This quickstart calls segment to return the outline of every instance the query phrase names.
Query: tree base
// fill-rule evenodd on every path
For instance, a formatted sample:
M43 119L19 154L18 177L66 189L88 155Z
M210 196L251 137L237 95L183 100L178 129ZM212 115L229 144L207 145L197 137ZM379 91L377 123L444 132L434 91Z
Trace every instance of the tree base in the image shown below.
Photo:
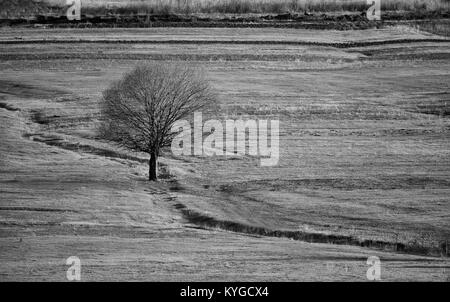
M157 156L155 152L151 152L153 153L150 153L149 166L149 181L157 181Z

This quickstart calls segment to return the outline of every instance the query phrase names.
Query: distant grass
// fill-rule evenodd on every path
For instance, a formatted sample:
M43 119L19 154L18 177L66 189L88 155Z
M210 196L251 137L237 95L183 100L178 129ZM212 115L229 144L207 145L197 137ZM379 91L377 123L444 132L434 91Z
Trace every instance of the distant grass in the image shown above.
M106 15L110 14L117 15L144 14L192 14L196 13L215 14L271 14L312 12L317 13L364 12L369 6L365 0L125 0L121 1L115 0L83 0L83 14L94 15ZM9 0L0 2L0 18L10 18L40 15L64 15L64 1L58 0ZM381 11L411 12L422 13L450 11L450 0L381 0Z
M449 22L445 20L431 20L433 21L419 22L415 24L414 23L414 27L419 30L424 31L435 34L445 36L450 36L450 22ZM449 114L448 111L444 114L447 115Z
M161 14L170 13L221 13L232 14L265 13L310 12L341 12L345 11L354 12L365 11L369 6L365 0L144 0L140 1L136 0L132 0L120 2L118 1L114 2L106 1L92 1L87 3L89 13L98 14L101 12L112 11L119 14L134 13L157 13ZM404 11L427 12L440 12L449 11L450 7L450 0L381 0L381 9L385 11ZM107 3L114 3L108 7Z

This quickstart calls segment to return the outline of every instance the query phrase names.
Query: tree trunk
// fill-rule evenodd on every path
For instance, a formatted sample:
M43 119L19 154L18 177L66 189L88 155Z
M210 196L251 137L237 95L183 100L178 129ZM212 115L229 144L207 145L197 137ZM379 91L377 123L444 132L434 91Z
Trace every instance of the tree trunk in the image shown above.
M157 154L155 151L151 151L153 152L150 152L149 167L149 180L152 181L156 181L157 179Z

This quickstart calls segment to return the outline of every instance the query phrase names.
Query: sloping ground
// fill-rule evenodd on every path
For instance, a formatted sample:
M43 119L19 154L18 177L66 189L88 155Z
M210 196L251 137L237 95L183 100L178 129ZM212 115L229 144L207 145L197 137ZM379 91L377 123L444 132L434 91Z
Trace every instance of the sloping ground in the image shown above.
M65 258L79 256L83 265L83 280L349 280L365 280L367 256L378 255L382 262L382 280L444 280L448 279L449 263L447 258L419 256L382 251L385 246L366 248L344 245L318 244L259 235L277 236L276 230L309 234L362 237L395 243L416 237L419 248L436 242L434 235L448 237L448 123L445 117L448 82L447 61L429 56L423 61L396 59L392 55L427 51L446 54L446 46L427 42L392 46L387 60L381 46L355 49L368 54L327 47L285 48L286 53L297 54L297 61L288 62L280 57L265 61L192 62L206 67L219 94L222 108L232 118L244 113L254 117L267 117L275 112L282 121L282 155L279 168L262 170L252 158L172 158L169 153L162 161L161 182L157 185L146 182L145 155L125 152L95 138L98 94L114 79L142 60L112 60L110 54L126 54L130 52L180 54L179 48L162 45L145 46L95 45L1 45L1 52L25 56L26 60L0 60L3 76L0 83L1 188L0 231L1 280L65 280ZM255 51L255 47L231 47L219 44L211 47L185 47L185 52L247 54ZM78 60L71 55L80 52L99 52L106 53L105 59ZM35 60L29 54L37 52L68 55L64 59ZM300 36L327 40L325 33L298 31ZM256 45L261 51L283 53L283 47ZM267 229L267 233L247 234L241 226ZM366 33L384 39L390 37L383 31ZM371 40L369 36L357 33L359 39ZM132 32L119 30L116 34L126 36ZM260 40L264 32L251 31ZM43 32L23 32L23 37ZM338 34L333 39L352 39ZM396 239L395 233L410 237ZM215 228L223 228L243 233L235 233ZM378 60L367 60L369 53ZM208 28L196 34L206 35Z
M156 281L205 281L218 280L239 281L360 280L365 280L367 257L375 255L382 259L383 280L445 280L448 263L439 259L393 254L353 247L313 244L267 237L254 237L214 230L201 230L183 220L174 206L174 201L163 184L153 185L146 182L144 172L137 162L104 157L82 152L74 152L32 141L24 136L35 126L26 119L26 110L14 110L0 109L1 158L0 253L0 281L64 281L67 268L64 261L72 255L81 258L83 281L151 280Z
M137 162L99 156L88 153L68 151L30 140L22 135L33 129L34 125L26 120L27 109L14 111L0 108L1 155L0 256L0 281L41 280L64 281L67 268L64 261L71 256L78 256L82 262L82 281L148 280L159 281L208 281L215 280L242 281L357 280L364 281L367 268L366 261L368 256L377 255L382 261L382 279L387 280L446 280L448 262L438 259L387 253L354 247L313 244L276 238L247 236L215 230L201 230L183 220L174 206L175 201L163 184L153 185L145 181L145 173Z

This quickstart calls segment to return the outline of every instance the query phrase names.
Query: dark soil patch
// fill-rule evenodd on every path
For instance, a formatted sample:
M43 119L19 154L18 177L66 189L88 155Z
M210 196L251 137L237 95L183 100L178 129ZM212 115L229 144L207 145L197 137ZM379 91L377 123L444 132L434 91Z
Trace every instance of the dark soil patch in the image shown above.
M11 111L20 111L20 109L12 106L6 103L0 102L0 108L1 108Z
M51 89L28 84L26 83L22 83L6 80L0 80L0 93L12 95L23 98L50 98L61 95L68 93L58 89Z

